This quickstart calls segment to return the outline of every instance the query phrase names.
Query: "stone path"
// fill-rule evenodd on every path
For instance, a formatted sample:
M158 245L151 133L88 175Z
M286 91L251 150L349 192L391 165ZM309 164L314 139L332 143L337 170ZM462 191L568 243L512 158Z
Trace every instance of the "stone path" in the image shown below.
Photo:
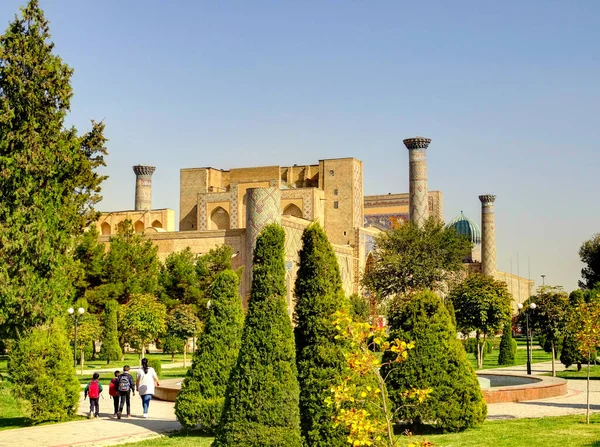
M586 380L570 379L568 383L568 393L564 396L521 402L488 404L488 419L509 419L569 415L586 413ZM590 408L592 412L600 412L600 381L593 379L590 383ZM508 374L526 374L526 365L483 370L489 372L502 372ZM551 362L544 362L532 364L532 375L551 373ZM565 368L559 362L555 362L556 371L560 371Z

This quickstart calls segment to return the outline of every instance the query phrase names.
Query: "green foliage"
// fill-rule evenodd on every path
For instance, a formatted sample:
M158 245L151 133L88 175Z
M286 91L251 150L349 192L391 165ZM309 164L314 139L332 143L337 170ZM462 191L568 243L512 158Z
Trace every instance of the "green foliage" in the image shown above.
M204 432L213 433L216 429L222 412L225 393L230 373L236 362L240 346L244 318L239 290L239 279L232 270L226 270L217 275L208 291L210 306L204 329L198 339L196 352L186 378L176 400L175 411L178 421L189 430L199 424Z
M102 319L103 330L101 340L102 338L102 344L100 352L100 358L105 359L108 365L112 361L120 359L123 355L119 341L118 317L119 303L115 300L111 300L106 303Z
M485 420L487 409L477 378L467 359L465 351L456 336L456 330L452 324L447 310L438 296L428 290L412 296L396 300L391 307L389 317L390 339L409 340L414 341L414 348L399 368L382 367L382 376L389 374L387 382L390 399L396 404L399 419L418 425L432 424L445 431L460 431L478 424ZM412 402L402 391L413 388L418 389L432 389L432 392L420 406L409 406ZM386 352L383 358L384 365L389 359L390 353Z
M36 327L27 332L14 344L9 357L9 368L15 384L13 391L16 397L29 401L28 414L35 423L47 421L62 421L70 419L77 413L80 389L73 367L72 351L69 347L66 330L62 321L56 320L50 324Z
M430 218L422 226L412 223L408 223L384 233L378 237L374 254L375 264L364 273L363 283L367 290L373 290L380 298L427 289L438 289L446 282L451 279L454 273L463 269L463 260L470 251L472 246L471 242L465 237L460 235L452 228L447 228L443 223L434 218Z
M349 348L343 338L336 336L338 332L332 322L333 314L347 307L337 260L326 234L319 224L312 224L303 232L298 272L295 287L296 304L294 318L296 325L295 329L296 357L300 390L300 413L301 431L305 445L316 446L347 446L347 431L341 426L335 427L333 418L335 407L323 405L323 401L331 395L331 385L343 372L346 364L344 353ZM365 300L357 295L351 302L363 302L362 312L367 320L369 308Z
M158 378L161 378L162 374L162 362L160 359L156 358L150 358L148 361L148 366L153 368L157 374Z
M483 342L478 345L483 347L486 337L495 335L506 323L511 321L512 311L512 297L507 288L506 283L495 280L492 276L475 273L467 276L465 280L457 284L450 290L449 297L453 304L458 330L464 334L468 334L475 331L478 342L483 335ZM478 353L478 367L482 368L483 354L480 349Z
M186 340L195 335L198 331L200 324L200 322L196 314L194 306L187 304L179 304L170 310L167 320L167 334L175 337L181 340Z
M91 343L99 339L102 334L102 326L96 315L86 312L78 318L77 337L77 342L79 361L82 364L84 357L84 353L86 349L91 347ZM74 318L69 318L69 336L70 340L74 341Z
M174 360L174 356L179 353L183 353L185 345L185 340L174 336L167 333L167 336L161 337L160 344L164 354L170 354L173 362Z
M350 307L350 315L354 321L363 322L368 322L370 317L370 307L369 303L366 298L358 294L352 294L348 299Z
M159 281L162 289L161 299L169 308L179 304L187 304L196 306L205 307L206 303L202 301L203 295L200 287L195 265L196 257L189 247L182 251L169 254L161 268Z
M226 393L223 413L213 446L257 447L262 446L299 447L301 443L299 407L299 394L293 333L285 300L284 230L276 225L268 225L257 239L253 260L253 278L248 311L244 325L240 353L231 374Z
M80 263L81 273L79 280L76 284L77 294L77 298L87 298L88 293L91 293L103 283L105 247L98 239L99 235L95 226L93 224L88 231L85 231L75 249L74 257ZM98 313L101 309L93 305L88 309L94 313ZM92 296L92 303L95 301Z
M500 345L498 360L498 365L512 365L515 363L515 359L517 347L517 343L512 337L511 323L507 323L504 327Z
M579 287L586 290L594 289L600 282L600 233L597 233L590 239L584 242L580 248L579 253L581 261L585 266L581 272L582 278L579 282Z
M127 304L121 306L120 327L123 331L122 335L125 340L132 342L134 346L138 346L141 353L148 344L166 331L166 307L152 295L146 294L144 295L133 295Z
M105 143L103 123L92 123L92 131L79 137L75 128L65 128L65 118L69 110L72 93L70 81L73 71L53 52L48 23L36 0L30 0L0 38L0 289L0 336L15 339L26 329L50 321L54 316L62 314L75 293L73 285L79 273L73 254L74 240L97 215L93 207L100 199L100 184L105 179L94 171L104 165Z

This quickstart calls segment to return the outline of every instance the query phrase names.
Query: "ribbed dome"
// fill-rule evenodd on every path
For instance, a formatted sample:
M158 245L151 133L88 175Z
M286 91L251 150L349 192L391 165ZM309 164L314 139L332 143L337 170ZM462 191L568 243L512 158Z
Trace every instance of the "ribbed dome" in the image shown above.
M452 227L460 234L468 237L471 242L475 244L481 244L481 231L479 225L467 218L461 210L460 215L453 219L447 226Z

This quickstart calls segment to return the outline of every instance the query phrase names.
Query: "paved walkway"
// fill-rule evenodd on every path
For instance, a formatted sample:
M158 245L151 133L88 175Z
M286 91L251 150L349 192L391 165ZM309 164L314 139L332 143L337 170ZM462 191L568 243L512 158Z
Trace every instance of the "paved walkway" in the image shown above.
M579 414L586 413L586 380L570 379L568 383L568 393L564 396L522 402L508 403L488 404L488 419L503 419L530 418ZM593 379L590 383L590 411L595 412L600 412L600 381ZM483 370L489 372L502 372L508 374L526 374L526 365ZM550 373L552 369L551 362L544 362L532 364L532 374L536 375ZM555 362L556 371L564 370L563 365L559 362Z

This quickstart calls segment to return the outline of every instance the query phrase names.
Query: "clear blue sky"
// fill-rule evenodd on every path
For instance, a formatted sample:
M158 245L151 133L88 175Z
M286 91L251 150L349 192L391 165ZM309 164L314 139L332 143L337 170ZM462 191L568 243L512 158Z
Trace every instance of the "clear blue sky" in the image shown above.
M430 189L444 192L446 221L463 211L473 220L480 221L479 193L496 193L498 268L516 273L518 253L521 276L528 276L528 258L531 262L531 277L540 283L540 274L547 274L546 282L575 289L581 267L577 253L581 243L600 230L599 184L600 48L600 2L592 1L336 1L123 1L39 0L49 19L57 53L75 69L71 121L83 132L91 119L106 121L109 155L102 210L131 209L134 202L134 164L155 164L153 207L179 209L179 168L206 166L222 168L275 164L286 165L316 163L318 159L352 156L364 161L365 194L408 191L408 155L401 139L421 134L433 139L428 152ZM24 0L1 0L0 11L2 30Z

